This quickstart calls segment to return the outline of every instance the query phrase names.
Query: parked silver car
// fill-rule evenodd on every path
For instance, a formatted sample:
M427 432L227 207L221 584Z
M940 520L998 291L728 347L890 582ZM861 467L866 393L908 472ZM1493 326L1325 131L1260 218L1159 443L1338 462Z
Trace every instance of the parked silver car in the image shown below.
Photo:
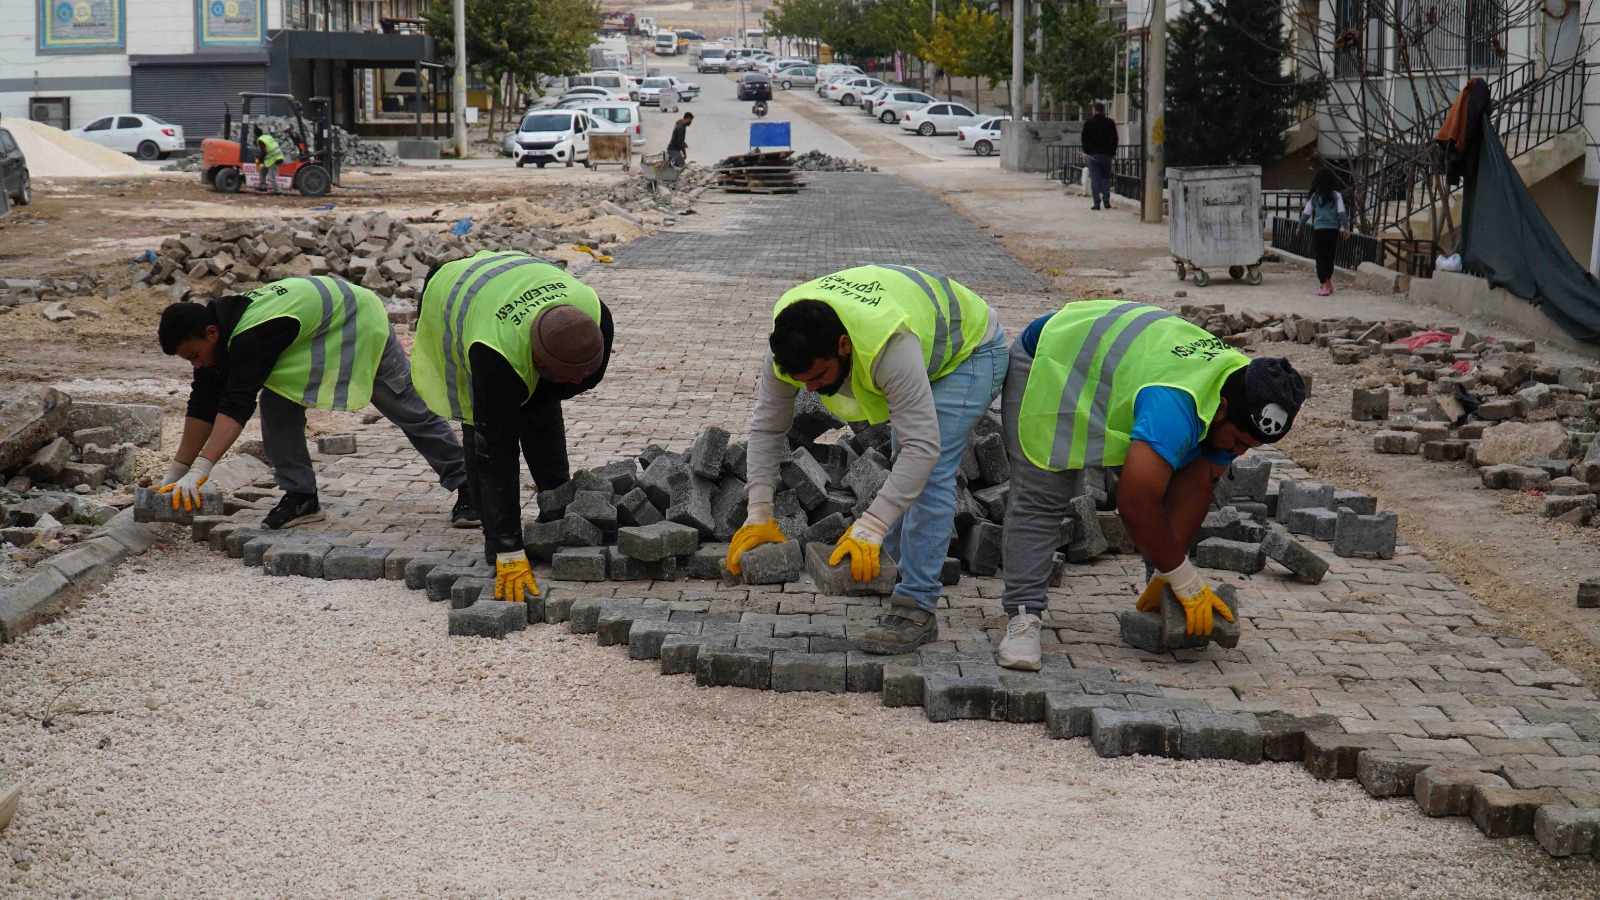
M814 86L816 82L816 67L808 66L797 66L784 69L771 76L772 83L782 89L789 90L798 87Z

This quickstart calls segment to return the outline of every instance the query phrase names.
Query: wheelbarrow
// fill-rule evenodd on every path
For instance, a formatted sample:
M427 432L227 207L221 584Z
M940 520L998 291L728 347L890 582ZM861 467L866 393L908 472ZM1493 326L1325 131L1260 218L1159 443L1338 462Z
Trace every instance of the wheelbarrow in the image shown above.
M658 192L660 185L676 185L685 167L672 165L666 153L660 153L642 157L641 162L642 172L646 180L651 183L653 192Z

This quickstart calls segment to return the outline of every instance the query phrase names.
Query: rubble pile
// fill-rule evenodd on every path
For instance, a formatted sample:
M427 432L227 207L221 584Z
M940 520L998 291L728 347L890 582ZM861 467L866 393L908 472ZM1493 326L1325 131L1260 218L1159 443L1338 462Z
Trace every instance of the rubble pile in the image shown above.
M67 394L49 387L28 385L11 393L0 407L0 519L0 551L12 562L32 563L77 540L108 520L132 500L128 490L137 478L140 449L159 450L163 433L159 407L146 405L75 402Z
M847 159L830 155L817 150L811 150L793 158L794 168L799 171L824 172L876 172L877 168L852 159Z
M90 295L99 292L102 287L101 278L90 272L81 272L68 276L34 278L0 278L0 313L10 308L34 302Z
M401 165L401 160L378 143L370 142L350 133L335 124L332 128L335 149L340 153L342 165L348 167L384 167ZM252 124L273 136L279 143L287 159L294 160L296 122L292 117L272 116L261 116L253 119ZM230 127L230 139L240 141L240 123L234 121ZM309 147L312 137L309 133L303 136ZM315 126L308 119L305 123L308 130Z

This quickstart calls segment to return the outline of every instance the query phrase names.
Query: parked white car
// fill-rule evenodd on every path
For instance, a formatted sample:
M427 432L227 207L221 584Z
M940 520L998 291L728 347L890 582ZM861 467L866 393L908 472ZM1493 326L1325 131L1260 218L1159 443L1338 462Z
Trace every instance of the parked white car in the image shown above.
M522 167L530 161L541 169L551 162L561 162L570 167L576 162L582 162L588 167L589 146L588 141L590 132L617 130L589 113L579 110L538 110L525 115L517 130L512 148L512 154L517 166Z
M974 151L980 158L992 155L1000 145L1001 135L1001 123L1011 117L995 117L970 125L958 127L956 134L959 148Z
M823 95L826 99L836 101L842 105L849 106L855 105L861 96L886 84L882 80L866 76L854 76L849 78L831 82L825 89Z
M975 124L981 119L978 115L962 104L949 102L935 102L924 107L906 112L901 118L900 128L926 136L955 133L960 127Z
M699 95L699 84L687 82L672 76L651 76L643 80L638 88L639 102L645 105L660 105L660 91L669 87L677 92L679 102L689 102Z
M837 76L846 75L860 76L866 73L857 66L845 64L830 63L818 66L818 79L825 82Z
M816 68L805 64L784 69L770 76L774 85L784 90L790 90L797 86L806 87L814 85L816 81Z
M604 102L585 104L576 108L631 134L632 145L637 148L644 146L645 138L642 132L642 117L640 113L640 104L632 102Z
M780 58L765 60L758 64L758 68L768 74L772 74L781 69L799 65L806 65L811 64L811 60L797 57Z
M894 124L907 112L922 108L937 101L935 97L921 91L900 88L879 95L873 100L873 105L868 112L885 124Z
M69 130L69 134L117 151L131 154L142 160L164 159L171 152L182 151L185 147L183 129L154 116L141 114L120 114L94 120L81 128Z

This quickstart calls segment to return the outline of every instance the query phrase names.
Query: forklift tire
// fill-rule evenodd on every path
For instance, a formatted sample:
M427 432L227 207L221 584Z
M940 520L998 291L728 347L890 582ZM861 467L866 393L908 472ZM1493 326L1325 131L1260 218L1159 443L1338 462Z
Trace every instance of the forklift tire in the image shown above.
M310 197L321 197L328 193L331 185L331 178L327 170L318 164L309 164L301 167L295 177L295 187L302 195Z
M217 169L213 177L213 186L217 192L229 194L238 193L244 180L240 169L229 167Z

